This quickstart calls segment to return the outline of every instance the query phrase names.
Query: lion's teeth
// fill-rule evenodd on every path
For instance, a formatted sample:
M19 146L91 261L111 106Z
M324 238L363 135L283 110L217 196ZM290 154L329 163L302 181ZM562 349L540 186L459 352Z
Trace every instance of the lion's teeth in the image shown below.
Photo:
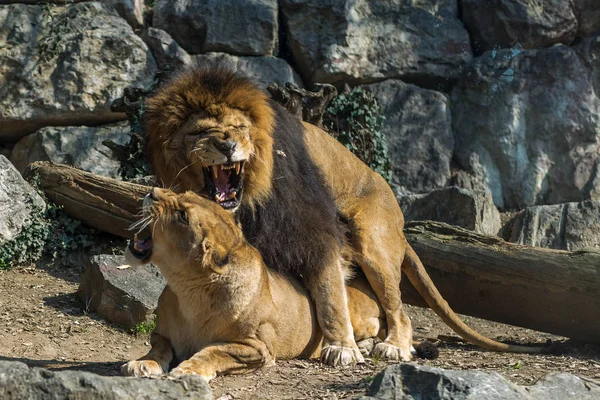
M216 179L218 178L218 168L220 168L216 165L212 165L211 167L213 174L213 178Z
M236 162L234 163L236 174L239 174L240 172L240 162Z

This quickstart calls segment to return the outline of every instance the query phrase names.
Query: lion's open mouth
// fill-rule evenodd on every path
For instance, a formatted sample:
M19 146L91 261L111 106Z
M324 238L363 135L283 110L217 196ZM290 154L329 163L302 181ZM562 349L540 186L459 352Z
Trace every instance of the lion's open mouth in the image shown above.
M241 201L243 189L243 173L244 161L217 165L212 165L204 169L205 181L207 184L207 191L210 199L214 200L225 209L232 209L238 207Z
M137 259L144 262L148 261L152 252L152 240L151 236L145 239L139 239L137 235L130 242L128 248L131 254Z

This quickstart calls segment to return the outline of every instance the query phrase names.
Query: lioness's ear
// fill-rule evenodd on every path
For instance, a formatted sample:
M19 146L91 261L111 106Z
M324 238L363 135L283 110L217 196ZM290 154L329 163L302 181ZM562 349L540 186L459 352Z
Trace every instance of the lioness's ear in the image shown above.
M208 241L208 239L204 239L202 245L204 252L202 259L202 263L205 267L210 268L219 273L223 272L223 268L228 264L229 255L225 247L219 244L213 244Z

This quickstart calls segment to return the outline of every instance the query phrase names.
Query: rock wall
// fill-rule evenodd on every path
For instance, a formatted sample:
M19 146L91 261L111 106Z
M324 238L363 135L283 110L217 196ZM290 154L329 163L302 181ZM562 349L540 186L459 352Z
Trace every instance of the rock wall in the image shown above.
M421 194L454 185L470 190L490 192L496 208L513 212L529 207L600 199L600 2L593 0L551 0L539 2L524 0L406 0L373 1L361 0L253 0L157 1L151 8L139 0L77 1L70 5L42 6L33 1L6 1L0 3L0 76L0 153L10 157L20 170L34 159L49 159L112 176L118 168L112 154L103 147L100 137L115 130L109 124L125 118L124 114L109 111L111 101L121 96L125 87L150 87L157 72L192 64L225 64L244 73L263 88L272 82L291 82L310 89L317 82L358 85L373 92L383 107L396 188L402 195ZM121 143L115 132L112 142Z

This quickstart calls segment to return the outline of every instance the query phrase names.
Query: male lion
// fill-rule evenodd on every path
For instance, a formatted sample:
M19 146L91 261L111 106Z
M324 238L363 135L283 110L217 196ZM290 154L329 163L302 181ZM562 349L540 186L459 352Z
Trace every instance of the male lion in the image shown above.
M170 375L197 374L209 380L220 374L248 372L273 363L278 358L314 357L319 351L322 337L311 300L305 290L296 280L265 267L259 252L245 240L242 230L235 222L232 215L214 202L190 192L176 194L169 190L155 188L145 200L144 217L153 232L151 238L133 241L128 248L127 260L132 265L152 262L157 265L167 280L167 286L160 297L157 312L157 324L151 338L152 348L146 356L123 365L122 374L137 376L158 375L169 372L169 365L177 365ZM364 277L359 275L351 280L347 290L355 339L368 350L386 323L382 312Z
M539 351L534 349L506 345L487 339L468 328L440 296L403 233L404 218L393 193L383 178L371 170L340 143L319 128L302 122L275 103L247 79L224 69L209 69L194 67L181 72L147 100L144 124L150 160L157 178L177 191L194 191L206 195L224 208L237 214L247 238L260 252L268 268L287 272L301 278L315 303L317 318L324 335L321 359L330 365L343 365L363 360L353 337L347 302L342 264L343 244L346 238L354 251L350 262L361 267L385 313L388 329L386 338L373 349L374 356L390 360L411 360L412 331L410 321L403 309L399 289L402 269L430 306L447 324L465 339L488 349L502 351Z

